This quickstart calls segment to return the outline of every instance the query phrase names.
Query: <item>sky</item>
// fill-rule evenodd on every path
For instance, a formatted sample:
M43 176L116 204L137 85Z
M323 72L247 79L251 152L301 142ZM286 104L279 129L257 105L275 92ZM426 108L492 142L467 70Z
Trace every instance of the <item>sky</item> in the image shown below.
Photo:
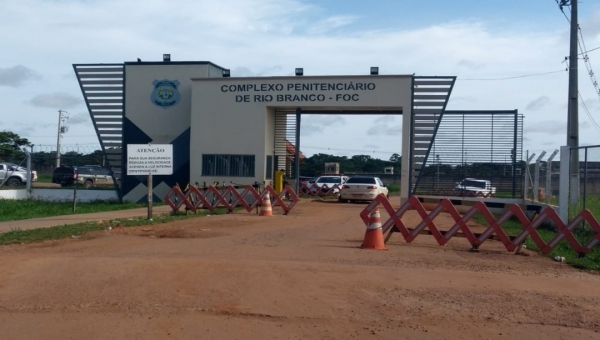
M61 143L85 151L98 148L99 144L72 68L73 63L119 63L136 59L161 61L163 53L170 53L172 61L210 61L230 69L232 77L249 76L292 76L296 67L303 67L305 75L365 75L371 66L379 66L380 74L453 75L458 78L447 108L451 110L519 110L524 116L524 150L550 153L566 143L566 124L568 76L564 60L569 51L569 23L554 0L410 0L347 1L245 0L204 1L200 0L159 1L155 0L0 0L3 28L0 32L0 86L3 96L0 130L10 130L27 138L42 151L50 151L56 147L58 109L69 112L68 130ZM312 116L303 118L301 151L309 156L319 152L346 156L367 154L387 160L394 151L400 153L401 117L345 116ZM579 8L581 29L588 51L600 46L600 2L580 1ZM596 93L584 64L580 59L579 90L590 115L600 124L600 96ZM600 128L595 126L580 104L580 145L600 144ZM600 49L587 54L594 71L600 72ZM503 79L542 73L538 76Z

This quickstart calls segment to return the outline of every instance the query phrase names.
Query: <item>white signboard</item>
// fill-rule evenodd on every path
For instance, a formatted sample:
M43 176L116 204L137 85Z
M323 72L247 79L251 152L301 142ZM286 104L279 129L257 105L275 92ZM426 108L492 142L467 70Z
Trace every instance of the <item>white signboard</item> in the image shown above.
M173 149L171 144L127 144L127 175L171 175L173 172Z

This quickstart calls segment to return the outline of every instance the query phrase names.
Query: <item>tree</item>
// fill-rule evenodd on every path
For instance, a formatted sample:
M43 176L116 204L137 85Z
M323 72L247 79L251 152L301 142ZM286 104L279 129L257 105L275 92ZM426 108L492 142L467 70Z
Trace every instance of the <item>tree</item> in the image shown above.
M25 158L25 154L21 150L22 147L28 147L32 144L25 138L21 137L17 134L6 130L0 132L0 161L9 162L19 162Z
M392 154L389 160L390 162L399 163L401 159L401 156L397 153L393 153L395 154Z

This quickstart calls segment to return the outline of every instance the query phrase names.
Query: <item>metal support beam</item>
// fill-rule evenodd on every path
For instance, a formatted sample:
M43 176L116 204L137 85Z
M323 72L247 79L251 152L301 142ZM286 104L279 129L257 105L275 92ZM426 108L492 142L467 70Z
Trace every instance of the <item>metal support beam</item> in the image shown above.
M552 196L552 186L551 182L552 170L553 159L555 158L559 151L560 150L555 150L550 156L546 163L546 183L545 187L546 199L546 203L550 203L550 200Z
M559 215L565 224L567 224L569 219L569 199L570 163L570 148L567 146L562 146L560 149L560 174L559 197Z
M300 179L299 181L300 173L300 129L302 109L297 107L296 112L296 120L295 143L296 141L295 150L294 162L295 176L294 174L295 180L295 190L298 194L300 190Z
M528 157L526 161L524 175L525 179L524 182L524 186L523 191L524 189L523 197L526 201L528 195L530 183L530 164L534 157L535 157L535 153L534 153Z
M541 161L545 155L546 153L544 150L536 160L535 165L534 181L533 190L533 200L537 202L539 201L539 191L540 173Z
M569 69L568 114L567 137L567 146L574 148L579 147L578 98L579 93L578 88L578 21L578 0L570 0L571 11L570 44ZM570 204L576 204L579 202L580 181L579 180L579 154L577 149L570 152L570 174L571 178L570 183Z

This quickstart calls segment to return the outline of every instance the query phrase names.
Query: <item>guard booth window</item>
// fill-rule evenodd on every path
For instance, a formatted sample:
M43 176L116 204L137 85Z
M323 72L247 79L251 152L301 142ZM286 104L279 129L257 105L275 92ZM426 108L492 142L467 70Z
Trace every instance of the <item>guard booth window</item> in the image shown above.
M202 176L216 176L239 177L255 177L255 155L229 155L207 154L202 154Z
M273 178L273 156L269 155L267 155L266 160L266 179L268 180L272 180Z

